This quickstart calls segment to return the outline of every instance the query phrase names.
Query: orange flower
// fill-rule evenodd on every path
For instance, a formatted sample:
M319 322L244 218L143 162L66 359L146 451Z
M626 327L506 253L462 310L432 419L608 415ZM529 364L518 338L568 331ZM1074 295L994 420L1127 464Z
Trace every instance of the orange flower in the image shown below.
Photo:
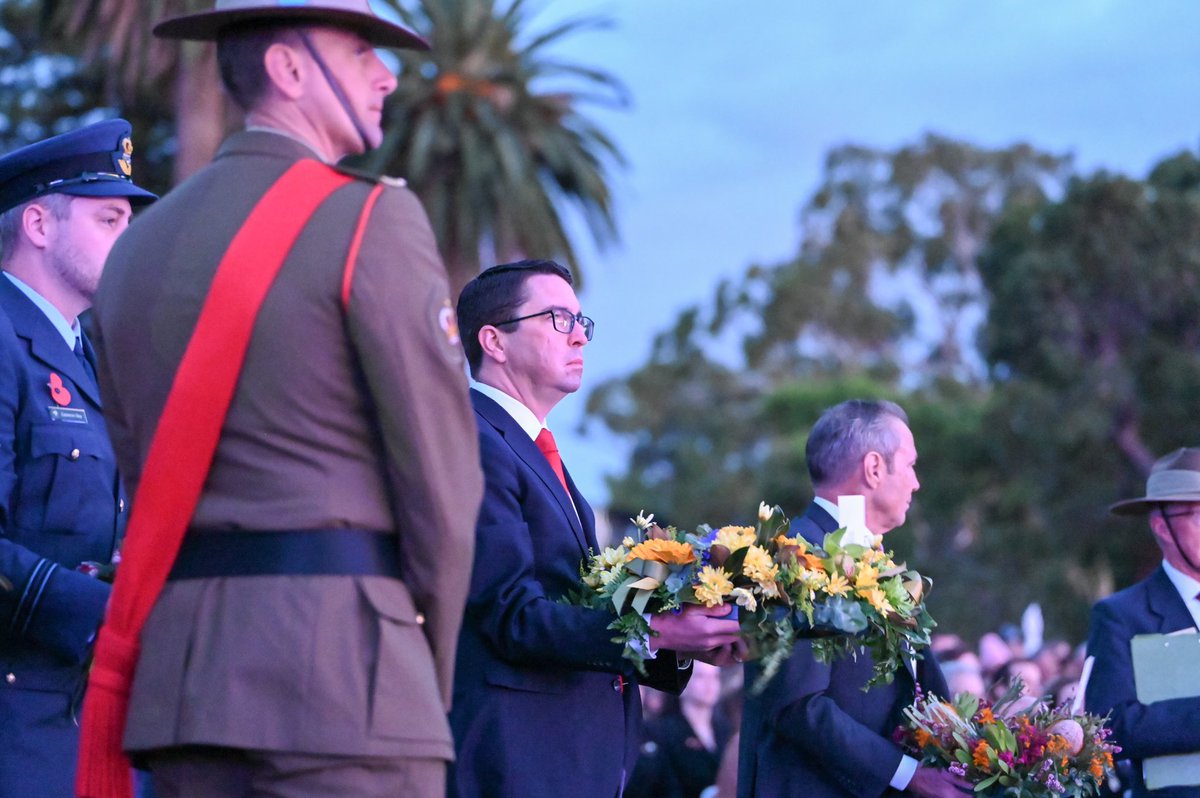
M1069 744L1065 737L1059 734L1051 734L1046 744L1047 751L1053 755L1060 754L1068 750Z
M922 728L917 728L914 733L915 740L919 748L924 748L929 742L932 736L928 731Z
M980 768L984 772L989 772L989 759L988 754L990 747L986 741L980 739L973 750L973 764Z
M991 708L989 707L983 707L978 714L979 722L982 724L988 724L995 723L995 718Z
M1094 779L1100 783L1104 776L1104 770L1103 765L1099 757L1094 756L1091 758L1089 770Z
M825 572L825 565L824 560L817 556L806 552L799 554L798 559L806 569L821 572Z
M687 564L695 561L695 553L689 544L671 540L650 539L634 546L627 556L626 561L641 560L658 562L666 564Z

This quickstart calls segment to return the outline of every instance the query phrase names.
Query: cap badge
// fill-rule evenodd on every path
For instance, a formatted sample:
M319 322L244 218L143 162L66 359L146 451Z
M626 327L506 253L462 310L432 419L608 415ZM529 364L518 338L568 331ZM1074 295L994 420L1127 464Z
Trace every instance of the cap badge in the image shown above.
M121 142L120 147L120 152L114 160L121 173L126 177L131 177L132 173L132 161L133 145L130 137L124 137Z

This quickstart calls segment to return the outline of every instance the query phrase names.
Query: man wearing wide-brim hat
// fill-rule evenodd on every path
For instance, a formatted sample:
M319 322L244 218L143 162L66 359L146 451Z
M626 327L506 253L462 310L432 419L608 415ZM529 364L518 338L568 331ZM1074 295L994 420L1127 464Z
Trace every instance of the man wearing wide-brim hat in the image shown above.
M1109 509L1117 515L1146 515L1153 535L1164 557L1160 566L1146 579L1097 603L1093 608L1087 652L1095 661L1086 689L1086 709L1100 715L1110 714L1114 738L1123 748L1121 756L1132 763L1133 793L1137 797L1151 794L1165 798L1198 798L1200 786L1174 786L1148 792L1142 776L1142 762L1147 758L1200 752L1200 697L1178 698L1147 704L1138 702L1130 645L1131 638L1145 634L1165 634L1200 627L1200 447L1180 448L1154 463L1143 496L1118 502Z
M379 145L384 101L398 82L373 47L428 48L419 36L372 13L366 0L218 0L213 10L166 20L154 28L159 37L215 41L223 83L246 116L246 129L230 136L211 163L164 197L112 254L96 303L96 319L107 348L100 381L121 412L112 429L133 496L130 532L85 700L79 791L84 796L128 796L120 767L121 749L151 769L159 796L441 796L453 749L447 719L455 651L470 576L474 522L482 490L478 451L447 280L428 221L415 195L399 181L369 178L335 168L338 160ZM170 492L172 482L196 484L196 493L182 498ZM228 385L228 392L210 402L209 384ZM142 518L167 519L143 535ZM211 444L211 463L194 454Z
M0 798L72 796L79 734L73 711L85 674L84 661L110 593L109 585L96 577L109 568L125 526L125 502L94 373L95 353L78 317L91 305L107 254L128 225L133 209L156 198L133 183L132 130L127 121L113 118L61 134L0 157L0 411Z

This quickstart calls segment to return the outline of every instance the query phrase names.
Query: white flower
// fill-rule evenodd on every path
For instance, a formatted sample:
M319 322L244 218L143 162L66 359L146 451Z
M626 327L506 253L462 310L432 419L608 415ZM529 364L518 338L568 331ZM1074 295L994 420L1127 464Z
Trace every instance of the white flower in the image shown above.
M625 562L628 552L624 546L614 548L606 548L597 556L596 561L599 566L605 569L611 569Z
M768 505L764 502L760 502L758 517L761 522L765 522L769 520L774 513L774 508Z
M743 607L752 612L756 610L757 606L757 600L752 591L748 588L740 587L734 589L731 594L738 606Z
M644 515L644 511L640 511L637 517L630 520L637 528L644 531L650 527L654 518L654 513L647 516Z
M608 586L622 577L621 571L615 569L602 572L600 575L600 580L603 586Z

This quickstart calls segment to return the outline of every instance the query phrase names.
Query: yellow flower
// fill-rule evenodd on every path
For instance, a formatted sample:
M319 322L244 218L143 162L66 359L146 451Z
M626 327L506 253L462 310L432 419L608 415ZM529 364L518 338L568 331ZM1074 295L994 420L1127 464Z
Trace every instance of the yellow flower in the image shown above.
M731 553L751 545L755 543L756 539L754 528L749 527L727 526L718 530L714 544L726 547Z
M870 548L864 552L861 559L864 563L872 565L882 565L887 558L884 552L880 549L874 548Z
M877 587L865 588L859 588L857 592L862 596L877 610L883 615L894 610L883 591L883 590Z
M695 587L695 592L697 599L707 606L712 607L723 604L723 597L731 594L734 588L727 571L709 566L704 566L698 576L698 583Z
M848 581L839 573L834 573L828 577L828 582L823 587L824 591L830 595L835 596L842 596L849 592L850 588Z
M743 607L752 612L757 609L757 600L750 588L734 588L731 595L738 606Z
M650 539L635 546L626 557L627 561L639 560L660 562L666 564L687 564L695 561L695 553L689 544L672 540Z
M622 546L628 549L636 545L636 541L630 536L625 536L622 541Z
M879 571L869 564L865 564L859 569L855 579L855 587L860 590L877 586Z
M756 545L751 545L748 549L743 564L743 573L761 586L774 582L778 575L779 568L772 560L771 556L767 551Z
M789 537L780 533L775 539L776 547L781 548L788 546L794 546L799 548L801 552L807 551L807 541L801 536Z

